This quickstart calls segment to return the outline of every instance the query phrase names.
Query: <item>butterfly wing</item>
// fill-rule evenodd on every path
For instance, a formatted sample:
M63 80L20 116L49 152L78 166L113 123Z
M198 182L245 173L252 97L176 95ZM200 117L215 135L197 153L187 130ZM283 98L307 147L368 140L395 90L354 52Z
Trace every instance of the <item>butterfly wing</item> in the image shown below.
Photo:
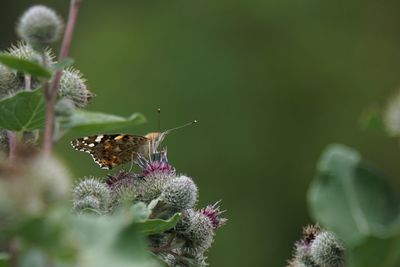
M129 162L137 158L137 154L142 150L141 148L149 141L146 137L135 135L116 134L112 135L95 135L76 139L71 142L72 147L77 150L89 153L97 164L99 164L102 169L111 169L116 166Z

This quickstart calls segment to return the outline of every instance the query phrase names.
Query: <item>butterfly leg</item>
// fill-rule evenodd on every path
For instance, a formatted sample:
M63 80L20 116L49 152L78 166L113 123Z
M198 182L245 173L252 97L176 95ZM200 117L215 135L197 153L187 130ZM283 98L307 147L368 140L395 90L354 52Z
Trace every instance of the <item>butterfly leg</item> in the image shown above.
M131 157L131 164L130 168L128 172L131 172L134 166L135 160L139 155L137 152L132 152Z

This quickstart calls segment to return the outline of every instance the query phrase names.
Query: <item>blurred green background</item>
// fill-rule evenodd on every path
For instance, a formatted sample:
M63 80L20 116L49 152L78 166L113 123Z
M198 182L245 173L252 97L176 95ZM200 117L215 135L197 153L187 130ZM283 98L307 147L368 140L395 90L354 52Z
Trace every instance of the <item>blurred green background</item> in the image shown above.
M88 109L124 115L139 111L146 115L148 123L124 131L137 134L157 130L156 108L162 108L162 128L173 127L195 119L199 121L197 125L174 133L166 138L170 161L178 170L193 177L200 188L200 207L222 198L222 207L227 210L228 224L220 230L209 253L210 266L284 266L292 251L293 242L300 237L302 226L312 222L308 215L306 203L306 190L315 170L315 164L322 149L331 142L340 142L357 148L368 159L385 171L396 187L400 188L399 148L396 140L387 138L384 133L377 131L365 131L360 128L359 120L363 111L374 105L382 105L400 84L400 2L367 0L343 1L300 0L296 1L216 0L187 1L138 0L132 1L84 0L70 54L76 59L76 67L84 73L93 92L98 95ZM31 5L41 3L54 7L66 20L69 1L39 1L15 0L1 2L0 31L0 49L5 49L17 39L14 28L18 16ZM69 146L69 141L76 136L69 134L57 147L58 154L63 156L76 178L90 175L105 176L107 172L99 169L87 154L75 152Z

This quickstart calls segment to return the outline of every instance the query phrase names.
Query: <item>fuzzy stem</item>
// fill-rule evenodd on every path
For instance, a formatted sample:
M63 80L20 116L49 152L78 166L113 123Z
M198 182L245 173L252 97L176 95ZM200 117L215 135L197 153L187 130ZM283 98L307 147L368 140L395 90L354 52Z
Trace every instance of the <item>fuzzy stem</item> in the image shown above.
M31 75L27 74L25 74L24 77L25 84L25 88L26 90L30 90L31 88Z
M53 136L54 120L55 106L57 98L59 82L62 74L62 70L58 70L55 74L52 82L50 86L47 86L45 93L46 103L47 101L46 116L46 121L44 135L44 153L50 154L52 150L53 146ZM73 33L82 0L71 0L68 20L59 56L59 61L61 61L68 56L70 46L72 41Z

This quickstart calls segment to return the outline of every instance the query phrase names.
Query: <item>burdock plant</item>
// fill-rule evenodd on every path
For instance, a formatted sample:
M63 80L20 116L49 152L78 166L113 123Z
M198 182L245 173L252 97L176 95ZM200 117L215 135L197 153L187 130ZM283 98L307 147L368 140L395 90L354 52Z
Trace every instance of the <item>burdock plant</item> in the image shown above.
M72 0L58 58L54 54L51 46L58 42L63 33L64 24L60 16L51 8L41 5L33 6L23 13L17 24L17 32L20 40L0 54L0 183L0 266L83 266L87 267L112 266L120 267L133 266L161 266L163 262L171 266L206 266L205 254L212 244L216 230L226 222L218 203L197 209L198 188L192 178L185 174L178 173L168 162L166 149L157 150L166 134L173 130L152 134L133 140L124 139L124 135L116 135L102 143L103 131L114 129L122 125L143 123L144 118L141 114L135 113L126 118L110 114L84 110L94 96L81 72L71 65L75 62L68 56L74 30L82 0ZM122 171L116 175L110 174L103 178L87 177L78 180L72 189L70 173L52 152L54 146L67 131L78 132L82 128L94 132L96 138L84 137L82 141L89 140L81 150L88 152L105 167L117 165L126 154L130 163L138 166L139 171ZM129 150L128 142L138 144L135 150ZM95 150L96 145L102 146L103 150ZM148 145L142 141L154 140ZM121 154L110 154L116 151Z
M154 232L150 231L148 236L150 244L150 250L171 266L206 266L205 253L210 247L213 241L216 230L226 222L219 207L218 203L199 209L194 208L198 198L198 190L192 178L185 175L177 174L175 169L168 162L166 150L156 151L150 159L140 156L136 162L141 168L140 173L130 172L121 172L117 175L104 178L90 178L82 179L73 190L73 208L78 213L93 212L101 214L107 213L112 214L120 211L122 205L130 205L134 203L144 203L148 210L148 221L158 220L171 222L171 218L175 220L174 224L162 231Z
M293 259L289 263L288 267L344 267L345 257L345 251L344 246L340 240L331 232L322 229L317 225L312 225L304 228L303 233L303 238L295 243L294 254Z

